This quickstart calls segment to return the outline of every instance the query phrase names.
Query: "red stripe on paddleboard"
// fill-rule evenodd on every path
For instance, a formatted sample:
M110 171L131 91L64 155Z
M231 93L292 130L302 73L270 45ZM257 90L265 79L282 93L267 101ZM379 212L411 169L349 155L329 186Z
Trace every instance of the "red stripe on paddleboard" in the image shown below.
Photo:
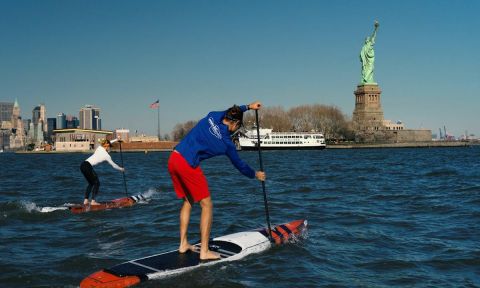
M80 288L109 288L113 287L118 288L129 287L137 284L141 282L140 278L136 276L124 276L122 277L114 275L103 270L101 270L90 275L86 278L80 283Z

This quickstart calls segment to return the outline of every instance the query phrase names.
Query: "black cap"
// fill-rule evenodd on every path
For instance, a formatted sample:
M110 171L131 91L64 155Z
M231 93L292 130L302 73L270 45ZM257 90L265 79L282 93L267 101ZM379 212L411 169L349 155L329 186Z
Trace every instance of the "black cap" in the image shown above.
M241 127L243 124L243 112L239 106L235 105L234 105L227 110L225 117L226 118L229 120L236 122L240 122L239 123Z

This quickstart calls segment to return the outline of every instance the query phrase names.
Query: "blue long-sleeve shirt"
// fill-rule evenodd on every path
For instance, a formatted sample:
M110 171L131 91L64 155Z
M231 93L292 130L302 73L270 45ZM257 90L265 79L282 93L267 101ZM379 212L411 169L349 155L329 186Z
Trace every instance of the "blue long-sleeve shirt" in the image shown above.
M201 119L198 123L175 148L186 160L192 167L196 167L204 160L215 156L226 155L237 169L244 175L250 178L255 178L255 172L250 166L240 159L235 146L231 139L227 126L222 122L226 114L226 110L219 112L210 112L205 118ZM244 113L247 109L247 105L243 105L239 107Z

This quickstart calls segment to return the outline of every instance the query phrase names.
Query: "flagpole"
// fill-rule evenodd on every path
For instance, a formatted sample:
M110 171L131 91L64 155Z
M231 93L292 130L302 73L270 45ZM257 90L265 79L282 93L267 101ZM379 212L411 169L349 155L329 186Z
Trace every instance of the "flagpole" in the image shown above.
M157 130L159 142L161 140L160 131L160 124L159 109L160 105L158 105L157 108Z

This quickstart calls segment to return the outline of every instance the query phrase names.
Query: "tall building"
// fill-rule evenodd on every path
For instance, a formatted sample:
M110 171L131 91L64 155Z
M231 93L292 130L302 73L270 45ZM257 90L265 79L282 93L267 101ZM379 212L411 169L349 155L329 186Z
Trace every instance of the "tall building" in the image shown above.
M78 118L74 116L70 115L69 115L67 116L66 117L66 129L75 129L80 127L80 122Z
M40 105L35 107L32 111L32 121L29 128L29 134L30 142L35 144L36 146L40 146L44 142L47 135L48 128L48 124L46 118L46 109L44 104L40 104Z
M57 116L56 125L56 129L65 129L67 128L67 124L66 115L63 113L59 113Z
M48 127L47 128L46 113L46 109L44 104L40 104L40 105L35 107L32 112L32 122L36 125L40 123L42 125L41 129L45 132L46 132Z
M30 123L33 121L30 119L23 119L23 126L26 134L28 134L29 129L30 125Z
M45 134L42 129L43 129L43 125L42 127L41 123L34 124L33 120L30 124L29 133L28 131L28 136L30 143L35 144L35 146L41 146L43 142L44 144L45 139L44 138Z
M0 125L7 125L2 123L5 121L7 121L11 122L13 114L14 104L15 103L4 102L0 102Z
M12 130L12 124L11 122L13 114L13 109L14 103L2 102L0 102L0 147L1 151L10 149L10 138Z
M12 136L10 139L10 144L11 148L18 149L22 148L25 146L26 134L24 123L21 116L20 115L20 107L18 103L17 99L15 99L13 110L12 121L13 126L12 131Z
M13 108L12 119L13 128L15 129L24 128L18 126L23 126L23 124L21 120L20 111L20 107L16 98L14 104Z
M80 124L80 128L83 129L101 130L100 108L95 107L91 105L86 105L86 106L80 109L79 116Z
M25 138L24 125L22 119L20 115L20 108L16 99L14 103L4 102L0 102L0 149L4 150L13 149L17 149L22 148L25 144Z
M54 118L47 118L48 128L46 138L49 143L53 143L53 139L52 138L53 134L53 130L55 130L57 129L56 120L58 119Z

